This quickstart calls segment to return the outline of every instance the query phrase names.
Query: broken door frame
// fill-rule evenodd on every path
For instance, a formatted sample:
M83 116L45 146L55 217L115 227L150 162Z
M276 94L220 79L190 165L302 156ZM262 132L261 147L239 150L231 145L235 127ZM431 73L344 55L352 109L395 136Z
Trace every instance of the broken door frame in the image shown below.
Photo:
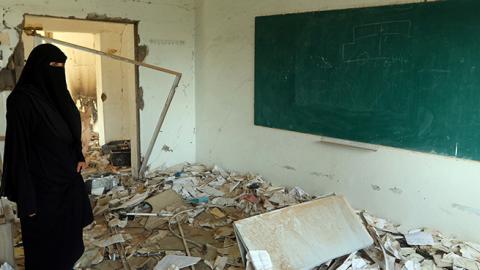
M143 177L148 167L148 162L164 121L169 108L173 99L177 87L182 76L182 73L169 69L157 66L116 55L107 53L60 40L40 35L35 31L44 30L40 28L28 27L24 27L23 31L29 36L37 37L46 41L59 44L65 46L84 51L98 55L102 57L107 57L115 60L133 64L137 67L135 77L136 85L138 90L138 67L140 66L152 69L175 76L175 77L157 123L153 134L143 160L140 160L140 168L136 171L132 166L132 173L134 177ZM136 130L137 134L138 151L137 155L140 156L141 149L140 151L139 120L139 114L138 101L135 102L137 124ZM136 35L137 32L136 23L134 29ZM135 43L135 52L138 46ZM36 16L35 14L30 16Z

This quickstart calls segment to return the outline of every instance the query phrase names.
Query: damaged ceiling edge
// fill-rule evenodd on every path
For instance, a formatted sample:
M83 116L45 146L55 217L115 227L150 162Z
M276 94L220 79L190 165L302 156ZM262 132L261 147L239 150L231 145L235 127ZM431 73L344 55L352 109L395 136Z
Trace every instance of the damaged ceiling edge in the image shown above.
M8 44L7 50L3 54L4 58L8 58L8 61L3 61L0 67L0 91L8 90L12 90L17 79L20 73L24 63L23 46L21 36L25 23L25 16L35 16L49 18L51 18L97 21L101 22L122 23L134 24L135 30L135 57L137 61L143 62L147 56L149 52L148 46L144 44L140 44L140 37L138 29L138 25L139 21L120 17L110 17L105 14L88 13L85 18L80 18L73 16L66 17L41 14L24 13L22 22L16 27L10 27L3 19L3 29L15 29L14 34L7 32L8 40L12 41L16 44ZM138 81L137 86L137 99L143 104L143 91ZM143 110L143 105L138 109ZM5 16L5 11L3 15Z
M24 17L19 25L13 27L8 25L5 18L6 10L4 10L2 21L2 28L0 28L0 32L6 33L7 39L6 37L7 44L3 44L0 39L0 92L5 91L12 90L19 76L24 63L23 47L23 43L21 40L21 34L24 23Z
M80 20L84 20L100 22L120 23L129 24L137 24L140 22L137 20L133 20L128 18L116 17L110 17L106 14L88 13L87 14L84 18L80 17L72 16L60 16L45 14L36 14L30 13L26 12L28 13L24 13L24 17L27 16L32 16L49 18L54 19L65 19Z
M90 13L89 12L85 18L85 19L93 21L107 22L120 23L124 23L137 24L140 22L137 20L133 20L128 18L116 17L110 17L106 14L100 14L93 12Z
M4 44L0 43L0 47L7 47L11 54L7 55L3 54L0 60L5 59L9 59L9 60L20 40L20 37L24 22L24 17L22 20L17 26L11 25L7 22L6 16L9 12L9 9L3 9L2 18L2 24L0 27L0 33L6 33L7 37L5 41L9 44ZM0 66L0 70L6 67L9 61L0 61L1 65ZM2 48L2 52L6 52L4 48Z

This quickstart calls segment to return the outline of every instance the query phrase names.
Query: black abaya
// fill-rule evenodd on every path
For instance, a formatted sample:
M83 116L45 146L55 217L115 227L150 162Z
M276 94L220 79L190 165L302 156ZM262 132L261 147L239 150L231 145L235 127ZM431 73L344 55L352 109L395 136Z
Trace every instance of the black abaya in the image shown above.
M84 160L81 150L81 126L79 113L66 87L64 69L50 66L49 62L65 62L66 57L56 46L45 44L36 47L32 52L16 87L7 100L7 126L1 194L17 203L18 215L21 221L22 233L25 255L25 270L38 269L66 270L72 269L74 264L82 255L84 248L82 237L82 229L93 221L92 212L82 177L76 170L77 163Z

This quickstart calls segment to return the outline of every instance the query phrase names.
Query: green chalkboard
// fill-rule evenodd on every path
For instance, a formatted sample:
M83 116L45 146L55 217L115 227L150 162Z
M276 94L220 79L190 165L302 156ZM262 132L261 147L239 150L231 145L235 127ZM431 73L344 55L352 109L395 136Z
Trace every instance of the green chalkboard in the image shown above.
M471 159L480 160L480 0L456 0L425 3L256 17L255 29L255 124L263 126L321 135L331 137Z

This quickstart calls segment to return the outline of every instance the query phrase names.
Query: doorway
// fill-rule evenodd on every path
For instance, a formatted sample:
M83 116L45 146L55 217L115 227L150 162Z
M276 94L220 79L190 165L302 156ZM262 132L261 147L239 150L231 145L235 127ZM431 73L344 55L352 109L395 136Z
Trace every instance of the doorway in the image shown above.
M55 44L68 56L65 67L67 83L71 95L80 111L82 119L82 142L84 154L88 165L87 173L105 173L122 171L132 173L134 177L137 176L140 160L139 137L139 112L137 102L138 71L136 66L68 47ZM136 45L136 23L128 22L95 21L91 20L25 15L24 27L40 29L39 34L85 47L128 58L135 59ZM22 37L26 59L34 47L45 42L40 38L29 36L23 33Z

